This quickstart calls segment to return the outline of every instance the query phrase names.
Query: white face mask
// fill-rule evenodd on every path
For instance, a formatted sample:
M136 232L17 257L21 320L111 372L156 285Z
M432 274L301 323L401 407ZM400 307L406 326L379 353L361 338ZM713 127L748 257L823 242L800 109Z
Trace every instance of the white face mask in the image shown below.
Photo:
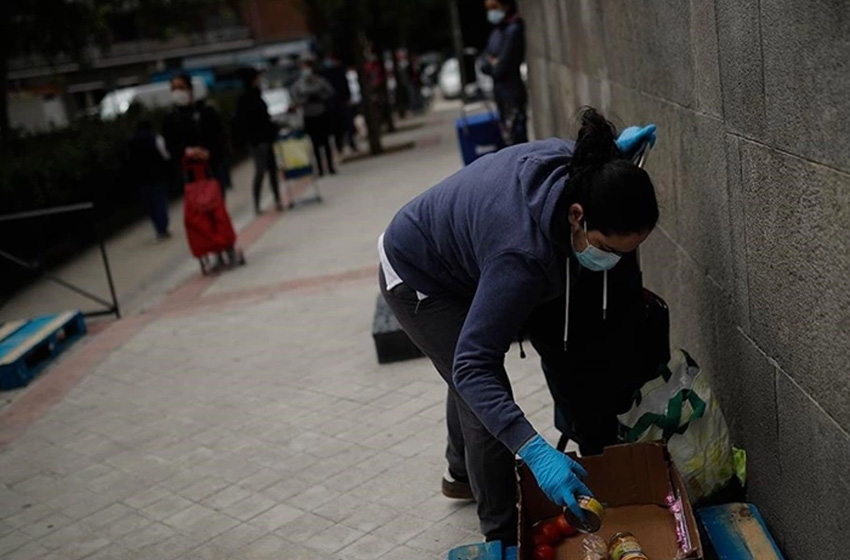
M573 250L577 259L581 266L590 270L599 272L612 269L617 265L621 257L620 255L610 252L602 250L592 245L587 237L587 225L585 221L584 230L587 247L581 252L576 251L573 242Z
M171 93L172 100L175 105L180 106L188 106L191 102L191 97L189 92L185 90L173 90Z
M487 17L489 22L494 25L498 25L504 19L506 14L503 10L494 9L487 11Z

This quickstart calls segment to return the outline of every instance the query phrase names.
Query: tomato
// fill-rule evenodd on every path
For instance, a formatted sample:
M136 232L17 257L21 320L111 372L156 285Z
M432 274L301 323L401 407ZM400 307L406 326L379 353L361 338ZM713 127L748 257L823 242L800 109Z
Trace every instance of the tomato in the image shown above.
M536 547L542 545L550 544L550 543L546 536L541 532L536 532L533 536L533 546Z
M562 535L556 523L552 521L548 521L541 524L538 529L538 533L543 535L545 539L544 543L551 545L558 543L561 539Z
M544 544L535 547L533 555L534 560L555 560L555 552L552 546Z
M555 523L560 533L564 537L570 537L577 534L577 530L568 523L563 513L556 518Z

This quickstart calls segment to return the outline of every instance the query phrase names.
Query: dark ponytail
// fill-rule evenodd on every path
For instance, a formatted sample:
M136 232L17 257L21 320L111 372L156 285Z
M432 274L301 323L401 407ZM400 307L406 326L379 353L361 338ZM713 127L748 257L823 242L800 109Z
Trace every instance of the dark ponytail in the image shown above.
M570 166L570 173L574 176L590 169L598 168L611 161L622 157L616 143L616 129L612 123L607 120L594 107L582 107L579 113L580 127L577 137L575 147Z
M586 106L580 110L579 118L581 123L569 168L569 178L562 198L564 211L568 212L573 203L582 205L588 228L599 230L605 235L618 234L646 233L654 228L660 216L654 188L648 174L623 156L616 145L617 131L613 124L594 108Z

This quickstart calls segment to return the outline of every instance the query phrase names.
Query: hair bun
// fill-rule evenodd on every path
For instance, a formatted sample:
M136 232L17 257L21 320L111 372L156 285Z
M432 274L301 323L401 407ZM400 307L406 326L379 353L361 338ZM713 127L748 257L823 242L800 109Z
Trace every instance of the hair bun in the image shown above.
M616 127L593 107L585 106L580 109L578 117L581 124L578 134L571 164L571 169L575 174L588 168L600 166L621 156L616 144Z

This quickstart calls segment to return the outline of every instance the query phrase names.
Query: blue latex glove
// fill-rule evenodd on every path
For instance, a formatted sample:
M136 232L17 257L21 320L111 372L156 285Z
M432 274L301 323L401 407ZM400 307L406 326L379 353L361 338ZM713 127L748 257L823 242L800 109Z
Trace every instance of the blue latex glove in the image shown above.
M643 127L631 126L623 130L616 141L618 147L625 156L631 156L636 149L645 141L649 141L650 147L653 147L656 141L656 124L651 124Z
M539 435L536 435L519 449L518 454L529 467L536 479L540 487L551 501L560 506L566 506L582 520L585 515L578 505L576 495L594 496L581 479L587 476L585 469L575 461L553 447Z

